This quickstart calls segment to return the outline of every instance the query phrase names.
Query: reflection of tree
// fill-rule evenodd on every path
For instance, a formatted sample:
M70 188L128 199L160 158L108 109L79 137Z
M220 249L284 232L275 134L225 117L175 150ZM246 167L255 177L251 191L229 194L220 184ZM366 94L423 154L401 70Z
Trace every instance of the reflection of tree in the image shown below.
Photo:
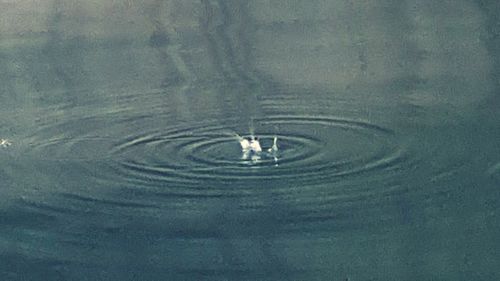
M500 56L498 55L500 52L500 18L498 15L498 11L500 11L500 2L495 0L479 0L477 4L479 8L486 17L485 32L480 35L480 39L485 42L487 48L490 54L491 54L489 59L493 62L493 70L491 74L494 78L495 81L500 81ZM498 108L500 101L498 94L493 96L493 99L490 99L487 103L493 108ZM493 83L494 88L493 93L500 93L500 83Z
M88 45L85 35L77 30L72 34L66 34L61 28L76 20L81 25L85 24L85 20L78 20L85 18L78 6L68 6L74 8L71 10L65 10L65 6L63 0L54 0L52 6L52 12L47 23L48 35L46 43L42 48L41 52L46 61L48 67L48 71L42 72L38 72L36 79L38 83L45 84L46 90L43 94L56 95L60 98L66 98L78 99L78 94L70 94L84 89L89 90L92 86L84 69L85 55L85 49ZM70 18L68 14L72 15Z
M234 107L236 111L240 113L238 123L245 128L251 119L263 114L259 104L259 97L269 85L255 70L252 61L252 45L251 40L253 29L253 23L248 13L248 1L233 1L229 4L223 1L202 0L203 8L200 18L200 31L205 41L205 47L210 59L210 64L214 72L213 78L216 82L215 86L224 85L224 99L231 100L230 106Z
M166 9L164 5L165 1L155 0L146 11L146 14L153 28L153 32L149 37L148 45L156 50L159 61L159 64L163 66L165 72L163 75L164 77L161 83L162 88L182 86L186 81L182 74L180 69L172 55L173 50L169 46L171 42L167 26L168 22L168 18L164 13Z
M200 28L206 40L209 51L211 55L211 61L226 83L238 87L244 87L250 90L263 86L263 81L260 81L258 75L253 67L251 50L252 46L251 40L254 24L248 13L248 5L247 1L232 1L230 5L225 1L221 1L203 0L204 11L200 20Z

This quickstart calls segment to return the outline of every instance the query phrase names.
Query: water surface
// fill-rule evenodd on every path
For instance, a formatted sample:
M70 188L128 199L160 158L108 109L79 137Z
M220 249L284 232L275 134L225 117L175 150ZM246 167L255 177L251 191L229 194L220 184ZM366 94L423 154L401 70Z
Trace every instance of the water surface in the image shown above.
M498 280L500 152L499 83L499 5L494 1L282 1L112 1L108 3L82 3L71 0L35 1L0 1L0 137L11 141L13 145L0 148L0 275L9 280ZM271 147L273 137L278 137L279 153L274 157L264 155L257 161L243 158L235 135L259 134L263 148Z

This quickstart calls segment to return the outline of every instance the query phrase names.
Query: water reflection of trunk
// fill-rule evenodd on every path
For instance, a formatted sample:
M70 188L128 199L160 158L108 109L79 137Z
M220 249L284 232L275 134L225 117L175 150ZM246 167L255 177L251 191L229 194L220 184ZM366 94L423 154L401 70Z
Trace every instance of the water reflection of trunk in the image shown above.
M212 77L216 83L223 85L225 99L231 99L230 106L233 106L239 117L238 122L239 126L246 126L252 118L262 115L258 98L259 94L265 86L264 81L259 78L252 66L251 62L251 45L249 41L249 35L251 32L251 20L248 14L246 1L233 1L229 5L224 1L217 1L203 0L203 12L200 18L200 27L204 37L212 68L216 71Z
M496 0L479 0L477 4L482 13L485 17L485 32L479 35L479 39L485 43L488 53L490 62L492 60L492 69L491 74L492 81L500 81L500 59L498 55L500 51L500 19L497 14L500 9L500 2ZM485 103L486 107L490 108L495 116L500 104L500 83L498 82L492 84L492 93L496 93L491 96Z
M199 2L165 1L153 1L143 9L152 30L148 40L149 47L153 49L158 59L158 63L164 70L163 79L159 86L168 94L171 101L176 104L177 111L176 115L188 120L203 114L205 108L218 108L218 116L237 118L236 125L244 132L248 131L249 120L262 114L259 103L258 96L269 83L254 69L252 59L252 45L250 41L253 32L252 21L248 13L248 4L244 1L234 1L229 4L223 1L204 0Z
M41 84L48 83L45 94L49 93L51 97L67 99L74 101L78 100L79 95L75 93L84 90L90 90L91 85L88 81L84 66L85 59L84 48L89 45L83 34L80 34L79 30L72 30L72 34L65 34L61 29L64 25L75 20L76 16L79 25L85 24L84 20L78 21L85 18L77 6L70 10L65 10L65 5L59 0L55 0L52 5L52 12L47 23L48 35L47 42L42 48L41 52L47 61L49 71L45 75L45 77L36 77L36 83ZM65 18L65 14L72 14L71 18Z
M171 103L175 103L176 115L187 120L192 120L192 113L193 109L186 94L188 85L194 82L179 52L179 45L174 26L169 16L171 1L166 1L156 0L148 7L146 13L147 19L150 23L153 30L149 38L148 46L153 49L158 59L158 63L163 69L164 73L162 74L163 78L158 86L168 94ZM176 93L174 96L172 93Z
M150 9L151 14L148 17L153 27L153 31L149 38L148 45L158 53L159 63L165 68L164 78L161 84L161 88L180 86L185 83L186 79L189 74L181 70L185 69L182 59L178 57L179 53L175 46L177 42L172 42L175 36L175 30L173 30L172 26L169 22L168 16L164 16L164 12L168 10L164 7L166 2L164 1L154 1Z

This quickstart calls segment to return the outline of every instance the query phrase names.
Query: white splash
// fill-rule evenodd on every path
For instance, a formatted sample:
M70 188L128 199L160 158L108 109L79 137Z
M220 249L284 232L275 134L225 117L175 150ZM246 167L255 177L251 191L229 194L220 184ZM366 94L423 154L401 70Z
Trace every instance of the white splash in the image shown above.
M238 139L242 151L242 155L241 160L252 160L253 163L259 163L262 157L272 157L278 166L278 152L277 137L275 136L273 140L273 145L264 152L261 146L258 138L251 134L250 137L243 137L237 134L234 134Z
M6 139L0 139L0 147L7 147L11 145L13 144L8 140Z
M275 136L273 140L273 144L272 147L268 149L268 152L271 153L276 153L278 150L277 141L277 137Z
M252 136L251 137L250 144L250 148L253 152L258 153L260 153L262 150L259 140L256 137Z

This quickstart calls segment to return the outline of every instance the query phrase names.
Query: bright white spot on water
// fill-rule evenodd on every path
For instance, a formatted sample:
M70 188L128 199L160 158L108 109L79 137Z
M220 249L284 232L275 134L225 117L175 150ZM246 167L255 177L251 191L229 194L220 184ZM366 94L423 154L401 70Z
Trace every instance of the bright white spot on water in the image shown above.
M7 147L11 145L12 144L9 140L5 139L0 139L0 146L3 147Z

